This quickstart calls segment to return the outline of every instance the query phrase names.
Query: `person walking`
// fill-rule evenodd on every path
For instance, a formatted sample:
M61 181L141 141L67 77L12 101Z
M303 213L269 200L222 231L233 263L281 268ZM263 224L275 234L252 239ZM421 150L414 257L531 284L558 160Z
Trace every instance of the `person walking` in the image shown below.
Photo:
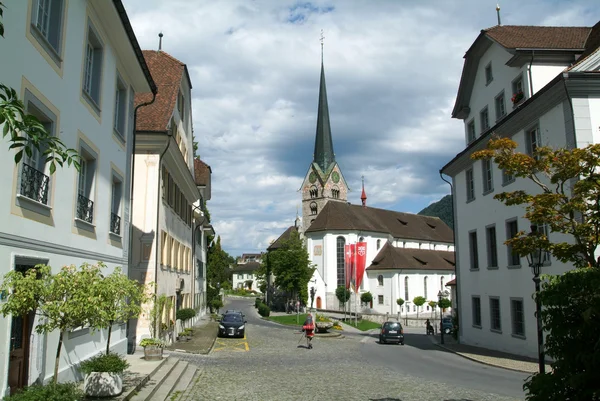
M313 348L312 344L312 340L314 336L315 325L313 319L312 315L313 314L309 313L306 318L303 324L302 330L304 331L307 341L307 346L308 350Z
M426 335L432 335L434 334L434 330L432 325L431 324L429 319L427 319L425 325L426 323Z

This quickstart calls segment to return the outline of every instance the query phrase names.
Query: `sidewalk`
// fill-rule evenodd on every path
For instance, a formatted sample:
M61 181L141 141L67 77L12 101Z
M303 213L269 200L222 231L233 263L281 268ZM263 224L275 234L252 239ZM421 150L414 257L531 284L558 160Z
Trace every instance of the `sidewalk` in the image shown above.
M476 362L502 368L527 373L534 373L538 372L538 362L536 359L484 348L464 344L460 344L450 335L445 335L444 340L445 344L440 344L440 335L428 336L432 342L439 347ZM546 368L547 373L551 371L551 366L547 364Z
M197 354L209 354L214 344L217 337L218 323L211 320L210 315L208 314L199 319L193 327L193 335L189 341L185 342L176 342L166 348L166 349L176 352L183 352Z

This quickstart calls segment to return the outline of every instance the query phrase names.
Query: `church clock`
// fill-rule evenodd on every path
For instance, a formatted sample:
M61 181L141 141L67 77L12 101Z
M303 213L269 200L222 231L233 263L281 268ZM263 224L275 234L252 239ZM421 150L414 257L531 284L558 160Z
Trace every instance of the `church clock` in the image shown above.
M316 182L317 178L316 174L313 172L311 172L309 176L309 180L311 184L314 184Z
M332 174L332 178L335 183L338 183L340 179L339 173L336 171L335 170Z

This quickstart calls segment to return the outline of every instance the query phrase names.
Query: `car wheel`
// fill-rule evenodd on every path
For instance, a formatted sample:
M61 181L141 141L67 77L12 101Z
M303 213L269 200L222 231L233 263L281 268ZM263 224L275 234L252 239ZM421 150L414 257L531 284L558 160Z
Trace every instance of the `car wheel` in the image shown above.
M380 344L384 344L385 342L381 336L379 339L379 342Z
M399 343L401 344L400 345L404 346L404 341L403 341Z
M445 334L450 334L451 331L450 328L445 328L444 331Z

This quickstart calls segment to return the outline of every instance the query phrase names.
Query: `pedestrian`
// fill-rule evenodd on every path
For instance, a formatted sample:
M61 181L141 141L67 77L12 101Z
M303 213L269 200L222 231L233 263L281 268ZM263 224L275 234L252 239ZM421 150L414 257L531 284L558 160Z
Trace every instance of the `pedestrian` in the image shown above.
M315 326L312 315L313 314L309 313L306 318L303 324L302 330L303 330L307 339L307 347L308 349L312 349L312 340L314 336L314 332Z
M427 335L432 334L432 335L434 334L433 331L434 331L429 319L427 319L425 325L426 323L426 333Z

